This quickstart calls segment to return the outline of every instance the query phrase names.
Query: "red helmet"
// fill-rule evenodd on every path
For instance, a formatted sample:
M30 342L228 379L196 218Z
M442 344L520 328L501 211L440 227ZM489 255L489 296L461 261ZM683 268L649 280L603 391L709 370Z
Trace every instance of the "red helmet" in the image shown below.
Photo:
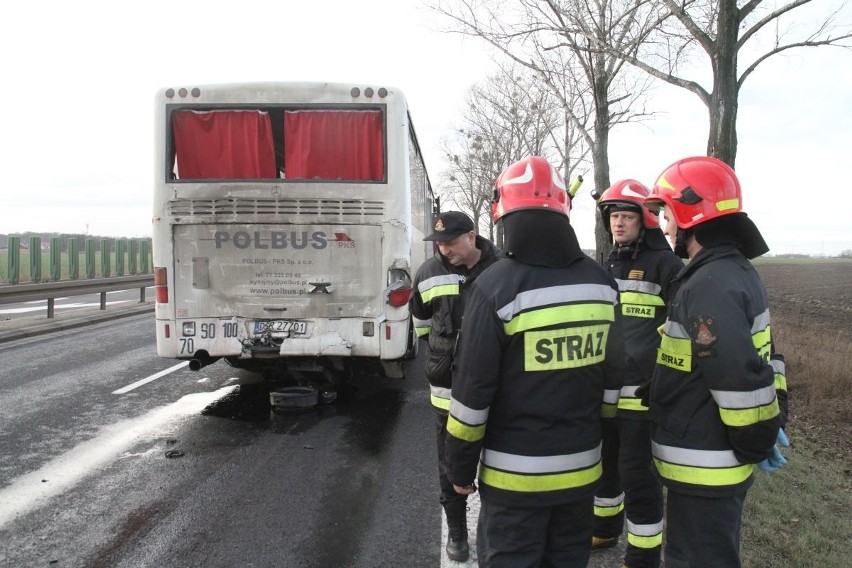
M545 209L569 216L571 207L564 180L554 167L544 158L534 156L523 159L505 168L496 181L492 206L492 218L495 222L510 212L526 209Z
M688 229L712 219L742 211L741 188L739 182L733 170L726 163L711 157L689 157L676 162L663 171L645 202L645 206L658 207L661 202L669 207L679 228Z
M623 210L633 211L640 214L644 228L649 229L659 228L659 218L658 214L643 206L646 198L650 192L644 185L633 179L624 179L616 182L607 189L598 200L598 206L604 221L605 228L609 233L609 216L612 211Z

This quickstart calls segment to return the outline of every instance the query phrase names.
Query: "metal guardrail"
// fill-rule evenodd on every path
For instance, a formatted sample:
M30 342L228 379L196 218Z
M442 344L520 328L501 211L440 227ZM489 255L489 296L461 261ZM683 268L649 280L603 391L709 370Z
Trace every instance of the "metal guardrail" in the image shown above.
M54 318L54 304L57 297L73 296L100 293L100 310L106 310L106 293L108 292L140 288L140 302L145 302L145 288L155 285L153 275L140 275L81 280L5 285L0 285L0 304L5 304L30 301L47 300L47 318Z

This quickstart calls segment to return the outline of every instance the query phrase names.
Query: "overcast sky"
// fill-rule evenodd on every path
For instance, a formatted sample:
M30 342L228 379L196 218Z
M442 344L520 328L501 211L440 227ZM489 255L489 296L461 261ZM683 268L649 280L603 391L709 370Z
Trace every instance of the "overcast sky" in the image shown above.
M493 70L487 51L478 41L440 32L434 15L418 7L419 0L304 1L242 0L153 0L131 3L95 0L27 2L13 0L4 4L0 48L2 63L0 162L3 176L0 233L38 231L133 237L150 236L153 141L154 94L161 87L245 81L326 81L397 87L406 94L434 185L440 178L439 142L459 123L465 91ZM739 98L737 171L744 188L744 208L760 227L774 254L797 252L832 255L852 247L852 225L845 211L852 189L852 52L820 47L768 60L747 80ZM663 168L681 157L706 154L707 112L694 95L668 86L658 86L649 104L661 113L654 122L617 128L611 135L611 179L633 177L650 186ZM594 248L590 171L571 218L583 247ZM837 0L813 0L817 13L837 4Z

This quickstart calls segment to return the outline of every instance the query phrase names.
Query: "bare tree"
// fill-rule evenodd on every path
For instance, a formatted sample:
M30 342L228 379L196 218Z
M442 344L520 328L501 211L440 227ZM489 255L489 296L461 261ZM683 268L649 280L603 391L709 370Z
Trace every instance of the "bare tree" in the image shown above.
M486 159L491 155L484 147L482 135L473 131L459 128L455 139L442 141L441 148L449 167L442 173L441 191L443 199L452 203L456 209L470 213L476 226L481 229L483 219L488 219L486 208L491 193L486 188L490 169ZM492 226L488 222L489 237L493 239Z
M489 237L494 239L493 226L490 216L490 205L495 180L506 166L528 155L539 155L552 159L557 155L560 162L567 163L568 152L559 146L568 135L559 134L563 131L559 104L551 92L533 79L525 69L508 64L501 67L499 72L471 88L466 98L465 111L461 120L463 124L453 139L442 141L442 148L448 167L441 178L444 197L461 209L470 212L479 227L487 225Z
M588 38L656 78L694 93L708 109L709 123L707 154L734 166L737 153L737 118L739 93L746 79L768 58L796 48L826 46L833 46L849 49L850 22L838 23L839 15L847 3L843 2L806 29L791 12L810 3L813 0L689 0L678 2L674 0L650 0L658 7L647 12L658 18L652 41L644 42L638 52L628 52L614 42L603 42L589 34ZM711 86L707 88L681 74L685 62L692 62L694 55L702 55L709 63L712 74ZM740 73L741 56L746 61L745 69Z
M564 115L591 150L595 185L601 192L610 185L608 146L610 129L617 124L647 118L645 110L639 106L647 87L647 80L625 72L624 58L600 45L620 45L620 53L635 53L657 23L657 19L651 16L651 7L642 4L643 10L637 8L637 1L619 0L520 0L510 3L493 0L437 0L431 7L454 23L454 31L481 38L511 59L531 69L561 101ZM610 238L598 217L595 230L598 258L605 256L611 247Z

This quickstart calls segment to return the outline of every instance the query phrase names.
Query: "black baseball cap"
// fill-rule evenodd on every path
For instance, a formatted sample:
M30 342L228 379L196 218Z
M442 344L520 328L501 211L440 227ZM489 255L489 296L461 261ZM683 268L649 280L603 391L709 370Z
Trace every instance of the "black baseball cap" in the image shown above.
M434 232L423 239L425 241L436 241L443 242L450 241L464 234L474 230L474 224L470 217L463 213L458 211L449 211L440 214L437 218L434 227Z

